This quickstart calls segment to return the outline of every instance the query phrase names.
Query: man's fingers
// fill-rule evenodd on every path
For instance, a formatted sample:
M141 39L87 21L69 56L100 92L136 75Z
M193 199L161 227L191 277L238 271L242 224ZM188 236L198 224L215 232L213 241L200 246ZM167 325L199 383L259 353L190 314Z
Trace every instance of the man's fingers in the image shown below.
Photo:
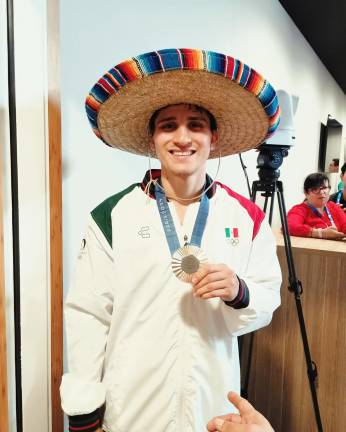
M224 420L220 418L216 418L215 421L216 430L218 431L222 431L223 426L225 422Z
M211 281L208 283L197 289L193 290L193 294L198 297L202 297L203 295L211 292L216 290L220 290L225 288L225 281L223 280L214 280L216 281Z
M202 279L204 279L206 275L211 274L224 270L229 267L224 264L203 264L198 272L193 276L192 283L195 287Z
M216 418L215 421L215 430L219 432L245 432L249 426L244 425L239 422L236 423L221 419L222 418Z
M228 398L231 403L237 408L240 413L240 415L243 415L250 412L253 412L254 410L253 406L245 399L241 397L241 396L234 392L229 392L228 394Z
M233 418L234 416L239 417L238 415L229 413L231 414L222 415L215 417L211 420L209 421L207 425L207 429L208 431L212 431L214 432L216 429L215 421L217 418L220 419L229 421L233 421ZM241 420L241 419L239 420L235 420L238 424Z
M199 297L202 299L206 299L217 298L227 299L229 296L228 290L227 290L223 288L221 289L214 289L205 293Z
M212 283L216 283L224 280L224 274L221 272L212 272L214 273L209 273L204 276L198 283L193 285L193 289L194 293L200 292L200 291L205 289L207 285L211 284Z
M225 421L224 417L227 417L225 416L221 416L213 418L207 425L207 430L211 432L220 431L222 430L223 425Z
M191 282L194 286L198 284L210 271L211 264L204 264L200 267L202 268L196 273L194 275Z
M230 278L235 275L230 269L223 264L217 265L209 265L205 269L204 267L198 272L194 276L192 280L193 290L196 291L204 286L209 283L221 280L227 280L225 279Z

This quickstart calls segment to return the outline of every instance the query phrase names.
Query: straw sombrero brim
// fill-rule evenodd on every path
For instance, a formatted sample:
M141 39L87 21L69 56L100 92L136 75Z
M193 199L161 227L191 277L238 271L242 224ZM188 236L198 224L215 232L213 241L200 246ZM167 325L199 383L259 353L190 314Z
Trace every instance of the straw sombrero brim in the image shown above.
M216 119L218 130L218 141L215 150L210 153L210 158L242 152L256 147L265 141L275 130L279 121L279 106L274 89L258 73L231 57L207 51L189 50L164 50L142 55L116 66L100 79L92 89L86 101L88 117L97 136L110 146L140 155L148 155L150 139L148 125L151 116L157 109L170 105L185 103L203 107L212 113Z

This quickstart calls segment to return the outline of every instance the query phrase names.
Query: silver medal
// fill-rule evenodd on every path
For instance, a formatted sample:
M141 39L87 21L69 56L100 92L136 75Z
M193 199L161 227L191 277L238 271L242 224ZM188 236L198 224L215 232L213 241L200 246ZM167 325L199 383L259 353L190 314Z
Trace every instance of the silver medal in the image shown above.
M187 244L180 248L176 250L172 257L172 270L176 277L182 281L187 283L191 282L193 276L196 272L200 270L203 265L207 263L207 258L202 249L197 246Z

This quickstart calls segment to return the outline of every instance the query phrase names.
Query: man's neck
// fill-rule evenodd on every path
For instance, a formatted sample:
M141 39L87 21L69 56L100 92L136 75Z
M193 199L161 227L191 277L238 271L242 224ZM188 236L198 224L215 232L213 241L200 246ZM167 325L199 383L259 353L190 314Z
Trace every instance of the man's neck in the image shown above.
M161 181L167 197L183 204L188 204L199 199L198 195L199 196L202 192L203 188L205 184L206 176L205 172L192 176L174 176L170 174L167 175L163 170L161 173Z

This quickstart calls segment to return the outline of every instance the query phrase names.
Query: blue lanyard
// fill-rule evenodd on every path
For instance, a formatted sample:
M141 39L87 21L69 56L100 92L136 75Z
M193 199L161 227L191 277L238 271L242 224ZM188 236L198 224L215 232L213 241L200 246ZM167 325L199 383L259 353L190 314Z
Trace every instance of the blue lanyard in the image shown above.
M155 195L158 208L164 230L171 255L173 255L176 250L180 248L180 245L171 214L169 208L166 197L164 193L158 184L155 184ZM202 195L196 219L193 230L190 244L195 246L200 247L203 234L207 221L209 210L209 200L205 193Z
M326 213L331 224L331 225L335 225L335 224L329 209L328 210L327 204L325 207L324 205L324 210ZM315 215L321 218L322 218L322 216L320 212L315 207L308 203L306 203L308 207L312 210Z
M335 225L335 224L329 209L328 210L327 204L324 209L327 214L328 217L331 223L331 225Z
M343 194L343 190L340 190L338 193L336 201L337 204L340 204L341 197Z

